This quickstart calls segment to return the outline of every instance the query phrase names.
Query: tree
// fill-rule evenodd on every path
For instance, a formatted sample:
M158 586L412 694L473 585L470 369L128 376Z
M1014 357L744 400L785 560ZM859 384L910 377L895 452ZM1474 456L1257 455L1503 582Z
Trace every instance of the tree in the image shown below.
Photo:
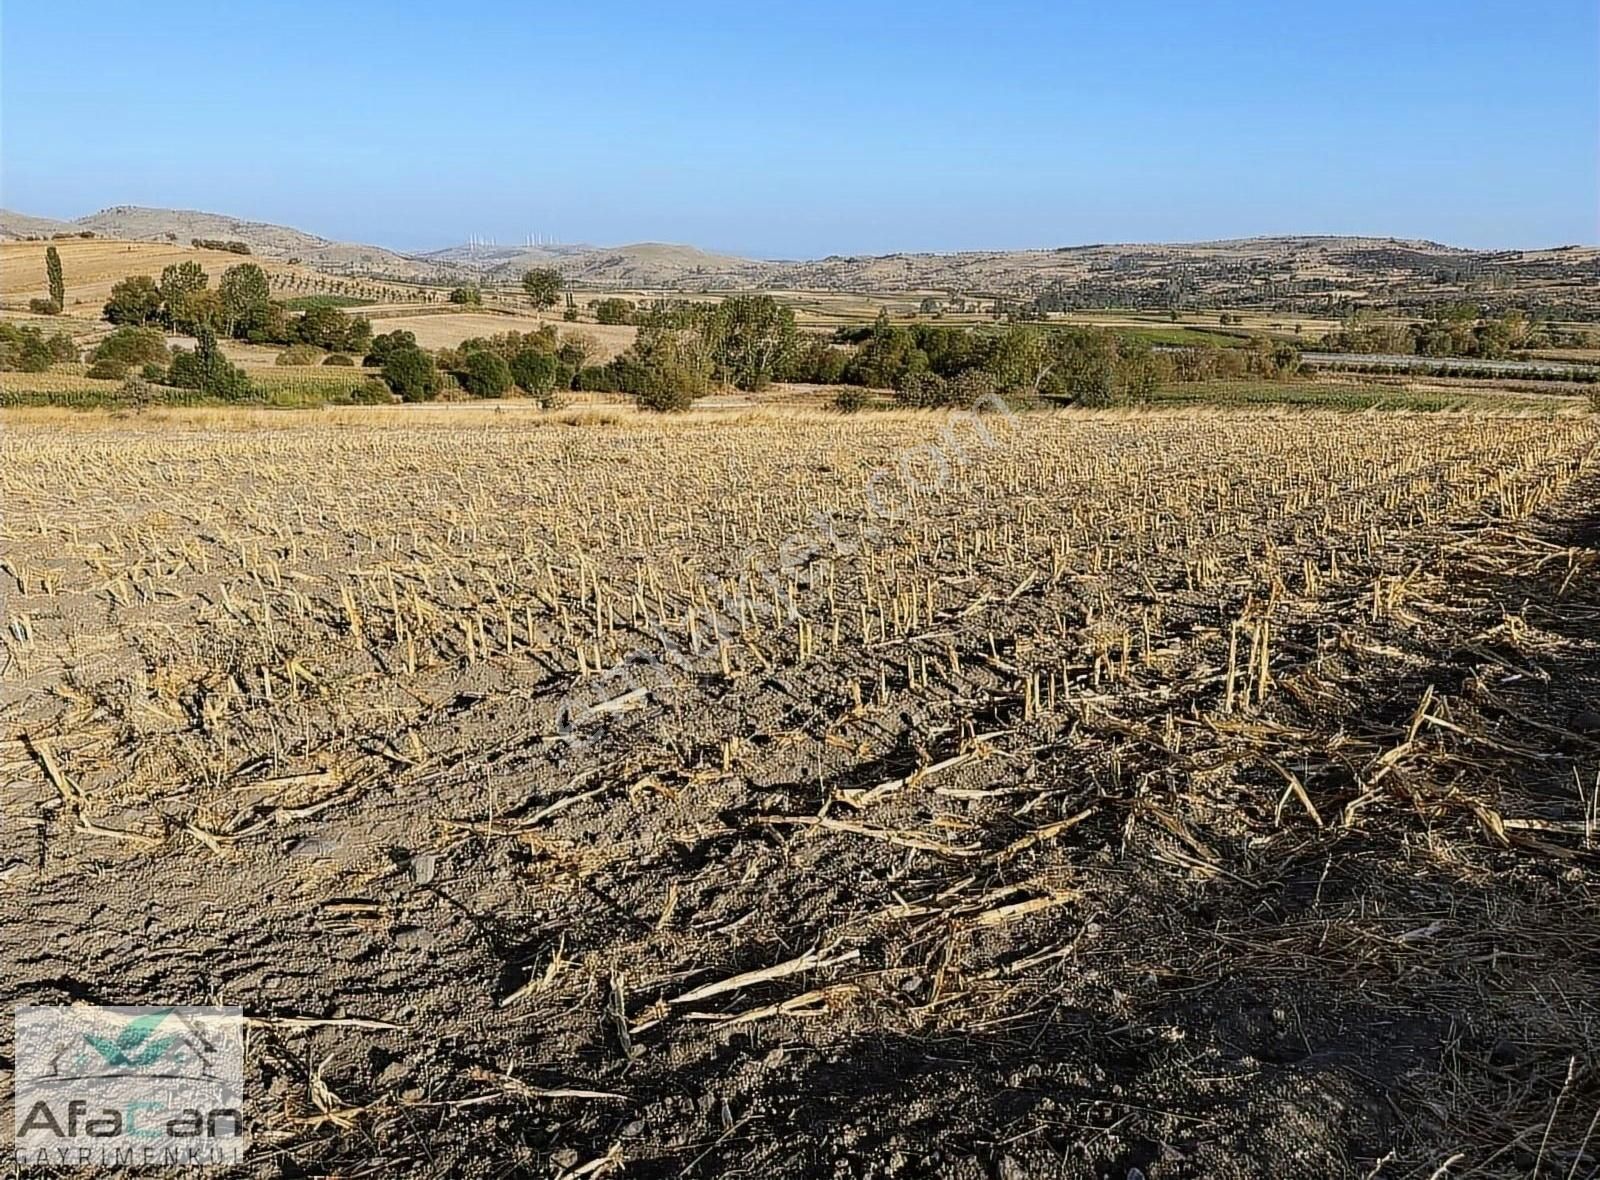
M448 298L451 303L459 305L479 305L482 301L481 290L475 286L465 286L452 289Z
M582 369L591 357L595 356L599 350L598 341L590 334L580 331L571 331L562 336L556 354L557 359L563 364L574 371Z
M56 247L52 245L47 248L46 259L47 282L50 302L54 305L56 313L61 313L65 304L65 292L63 272L60 256Z
M307 309L296 324L296 335L299 341L330 351L360 351L366 348L370 339L370 322L363 317L353 317L335 307L318 306Z
M515 384L530 395L539 396L548 394L554 390L560 365L553 354L534 348L527 348L513 355L509 363L510 374Z
M511 387L513 383L511 371L505 359L495 352L485 350L469 353L455 374L467 392L473 396L483 398L495 398L503 396Z
M266 324L270 315L271 302L270 287L266 274L258 264L250 263L230 267L222 274L218 290L222 301L223 325L229 336L247 339L250 333Z
M627 325L633 323L636 305L629 300L617 297L611 297L590 303L595 315L596 322L602 325Z
M382 365L382 377L393 392L406 402L416 402L429 400L437 394L441 381L432 357L412 344L389 349Z
M196 325L196 346L194 350L177 350L168 372L168 381L176 386L196 389L225 401L244 400L255 396L255 390L244 373L227 361L218 348L215 331L207 324Z
M222 324L224 317L223 304L218 292L204 288L179 291L166 305L167 320L173 328L186 334L195 335L202 324L214 331Z
M363 367L382 368L392 353L404 348L417 349L417 342L414 333L406 330L398 330L379 335L372 339L363 360Z
M563 283L560 273L552 268L534 268L525 272L522 277L522 286L537 309L552 307L558 300Z
M725 299L706 323L706 333L721 376L743 390L756 391L768 386L798 345L793 312L769 295L746 295Z
M159 285L163 300L170 306L173 302L188 293L206 289L209 281L208 275L199 264L193 261L186 261L181 263L169 265L163 269Z
M162 301L161 293L155 281L146 274L126 278L113 285L108 302L104 306L104 317L113 324L142 326L158 319Z

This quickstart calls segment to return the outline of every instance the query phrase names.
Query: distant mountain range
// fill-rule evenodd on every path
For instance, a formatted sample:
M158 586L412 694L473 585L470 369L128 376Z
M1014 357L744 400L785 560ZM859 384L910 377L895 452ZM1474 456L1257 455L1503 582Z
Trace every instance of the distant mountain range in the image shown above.
M581 287L694 291L777 289L925 293L934 298L998 297L1070 306L1258 306L1310 312L1360 305L1409 308L1454 298L1537 305L1555 314L1600 314L1600 248L1578 245L1531 251L1476 251L1420 240L1370 237L1279 236L1177 244L1102 244L1026 250L843 256L794 261L749 259L670 244L515 246L458 245L420 254L336 241L287 227L195 211L117 206L69 222L0 210L0 238L12 239L89 231L103 237L188 243L193 239L242 240L258 255L337 273L396 279L513 282L530 266L550 266Z

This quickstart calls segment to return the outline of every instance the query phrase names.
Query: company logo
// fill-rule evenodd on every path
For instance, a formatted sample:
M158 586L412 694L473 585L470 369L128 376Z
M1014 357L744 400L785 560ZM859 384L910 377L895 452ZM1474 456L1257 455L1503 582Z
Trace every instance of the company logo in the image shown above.
M243 1016L241 1009L201 1007L119 1007L76 1005L68 1007L24 1006L15 1010L15 1161L21 1166L202 1166L240 1163L248 1143L242 1114Z

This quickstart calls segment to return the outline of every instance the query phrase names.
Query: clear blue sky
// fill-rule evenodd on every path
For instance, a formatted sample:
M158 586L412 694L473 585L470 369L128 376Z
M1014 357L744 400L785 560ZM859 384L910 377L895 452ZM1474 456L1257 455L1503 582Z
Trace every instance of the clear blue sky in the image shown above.
M530 231L601 244L659 239L769 257L1208 238L1285 232L1394 234L1480 247L1597 242L1600 24L1595 0L1356 0L1320 6L1251 0L795 3L368 3L361 0L149 0L9 0L1 15L0 204L29 213L73 218L112 203L202 208L410 250L453 243L473 232L515 241Z

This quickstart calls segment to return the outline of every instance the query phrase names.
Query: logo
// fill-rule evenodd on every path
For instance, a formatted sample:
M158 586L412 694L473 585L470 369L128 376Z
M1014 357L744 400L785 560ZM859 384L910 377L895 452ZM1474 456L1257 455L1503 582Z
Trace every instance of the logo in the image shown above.
M20 1166L199 1166L239 1164L248 1145L242 1103L243 1015L239 1008L185 1007L120 1007L76 1005L68 1007L24 1006L15 1010L15 1162Z

